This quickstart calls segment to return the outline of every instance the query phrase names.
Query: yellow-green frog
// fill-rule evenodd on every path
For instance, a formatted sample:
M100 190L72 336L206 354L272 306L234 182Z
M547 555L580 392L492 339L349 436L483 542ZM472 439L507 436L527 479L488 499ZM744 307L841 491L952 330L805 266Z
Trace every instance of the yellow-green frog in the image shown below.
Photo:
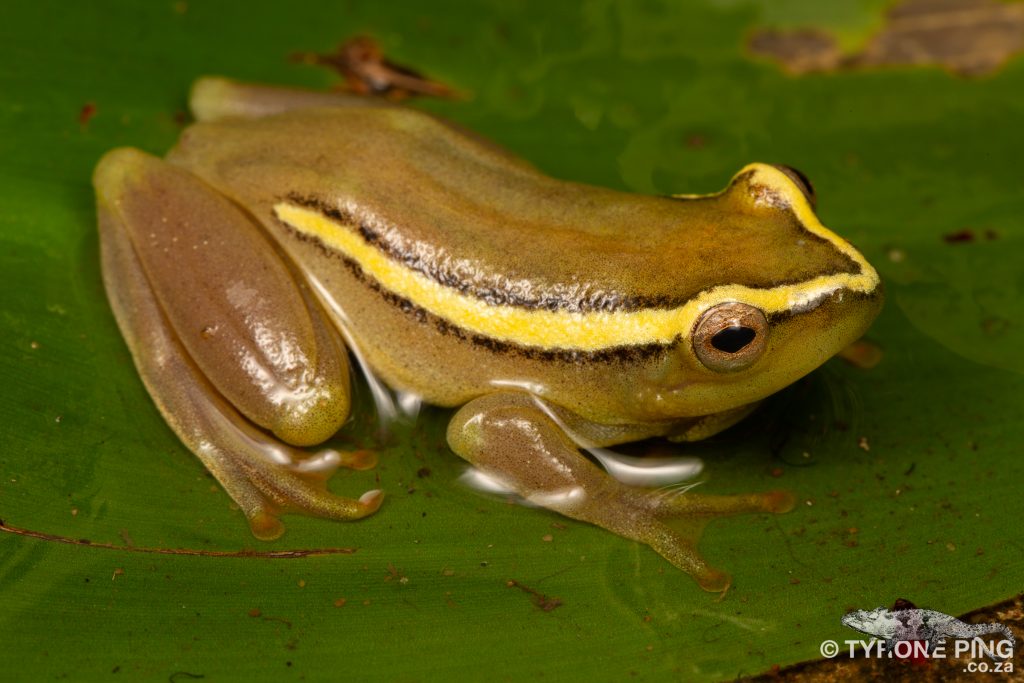
M383 499L379 490L353 500L329 494L324 482L338 466L373 467L374 453L297 450L323 442L344 425L350 408L348 351L392 390L458 409L447 428L450 448L485 474L530 501L650 546L710 591L725 590L730 577L704 563L690 536L675 531L671 521L757 511L784 512L794 504L789 493L667 496L614 479L580 451L658 436L681 442L707 437L741 420L765 397L808 373L864 332L882 305L880 278L859 252L816 220L809 183L790 168L750 163L720 193L706 196L645 197L553 179L489 143L422 112L353 96L247 85L211 78L195 84L191 105L197 119L164 161L130 148L110 151L95 169L104 282L114 312L143 381L168 423L239 504L257 537L270 540L284 532L278 516L288 511L351 521L375 512Z

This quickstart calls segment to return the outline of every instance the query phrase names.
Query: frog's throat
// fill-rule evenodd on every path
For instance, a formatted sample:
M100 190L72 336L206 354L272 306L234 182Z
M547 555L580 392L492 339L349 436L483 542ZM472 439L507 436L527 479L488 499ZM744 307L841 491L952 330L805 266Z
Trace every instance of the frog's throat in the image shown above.
M304 239L311 239L353 263L385 291L404 300L472 336L536 349L558 351L601 352L615 349L669 346L689 336L697 320L707 309L724 301L739 301L761 309L766 316L795 314L812 309L841 289L856 294L870 294L878 288L879 275L854 247L820 223L806 199L787 190L791 181L779 170L763 164L750 164L736 175L749 174L749 184L758 188L754 201L778 208L790 208L804 229L829 243L856 265L858 271L826 274L795 283L787 283L769 288L756 288L735 284L715 286L672 308L648 307L628 310L554 310L491 302L467 293L455 283L441 282L398 261L368 237L355 220L344 218L356 215L352 207L326 213L295 198L278 202L272 207L276 218Z

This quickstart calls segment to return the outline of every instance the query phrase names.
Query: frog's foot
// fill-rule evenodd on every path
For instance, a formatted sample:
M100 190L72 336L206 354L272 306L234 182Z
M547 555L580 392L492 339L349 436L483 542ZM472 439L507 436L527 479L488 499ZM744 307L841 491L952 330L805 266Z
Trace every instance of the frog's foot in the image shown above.
M293 512L348 521L372 514L381 505L382 493L374 489L355 499L337 496L327 491L326 481L339 466L363 470L374 466L377 457L370 451L341 452L329 449L309 454L285 443L308 444L324 441L345 419L349 407L347 363L314 301L303 291L290 299L257 290L281 267L271 248L260 249L262 236L237 224L247 219L229 204L210 197L209 188L156 160L146 161L138 152L119 152L97 171L103 275L113 311L145 385L164 418L186 446L197 455L242 509L257 537L270 540L284 533L278 515ZM269 306L257 331L273 338L275 330L285 330L281 338L300 340L290 350L314 360L307 374L319 377L309 390L300 385L294 410L285 410L285 419L275 420L271 411L289 400L288 376L278 377L266 370L266 380L274 389L265 411L259 404L251 412L272 414L262 430L225 398L224 387L244 385L237 377L220 378L219 385L209 378L182 339L193 333L198 350L216 341L202 323L187 319L175 326L168 312L176 301L162 302L154 290L157 285L166 294L183 272L194 280L213 275L201 260L204 249L186 248L178 263L156 261L177 242L190 246L189 224L235 227L243 244L228 255L239 260L231 273L245 296L282 305ZM230 331L246 328L226 306L215 310L216 325ZM256 365L261 357L250 349L265 348L239 334L233 349ZM212 217L181 216L175 206L206 202L214 211ZM215 297L227 288L211 287L201 302L179 302L178 309L215 307ZM303 401L303 397L322 390L325 400ZM171 234L167 249L156 239ZM142 171L130 180L125 169ZM206 363L225 374L222 364ZM287 317L298 315L298 324L290 324ZM148 272L140 252L150 260ZM253 315L248 309L239 315Z
M673 528L672 535L667 536L660 530L661 524L651 530L655 542L644 540L680 568L693 567L691 572L703 588L710 591L726 591L732 579L726 574L705 564L693 545L705 525L711 519L739 514L758 513L786 513L795 507L795 498L790 492L777 490L760 493L729 495L709 495L694 493L685 487L678 493L671 491L653 491L633 490L621 495L628 501L627 507L650 510L660 522ZM682 524L682 533L675 527Z
M246 515L254 535L261 540L272 540L284 534L284 527L278 518L281 514L296 513L336 520L356 520L374 513L382 504L383 492L376 489L365 492L357 499L339 496L327 491L327 481L341 467L358 470L370 469L376 465L376 453L367 450L347 451L323 449L310 455L279 442L253 427L231 407L216 397L199 392L193 399L198 413L179 436L200 458ZM192 447L198 438L204 440L200 446ZM168 417L168 422L177 429L177 425Z
M696 549L696 540L705 523L713 517L750 512L783 512L792 508L793 498L785 492L731 496L698 495L688 492L680 495L629 486L613 479L580 453L571 439L526 394L498 393L479 398L464 406L454 417L448 429L448 440L454 451L485 473L529 501L576 519L600 526L621 536L647 544L680 569L691 575L704 590L720 592L727 589L731 581L729 575L708 565Z
M197 430L207 429L210 439L202 446L193 449L247 516L253 535L262 540L272 540L282 535L285 528L278 518L282 514L291 512L337 520L354 520L370 515L380 507L383 497L381 490L369 490L356 499L334 495L327 490L327 481L338 468L367 469L376 465L376 454L370 451L339 452L332 449L324 449L310 456L273 440L249 425L227 405L210 400L206 406L197 406L205 414L199 417L200 422L189 427L187 437L194 438ZM185 435L179 434L190 445Z

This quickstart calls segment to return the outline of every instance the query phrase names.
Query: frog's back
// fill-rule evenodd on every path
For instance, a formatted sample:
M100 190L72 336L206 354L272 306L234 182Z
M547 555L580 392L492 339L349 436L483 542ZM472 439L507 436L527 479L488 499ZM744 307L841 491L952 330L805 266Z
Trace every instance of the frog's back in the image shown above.
M767 218L755 205L731 200L728 193L695 201L630 194L552 179L503 151L430 116L409 108L357 108L302 109L264 118L200 123L188 129L171 157L254 211L266 223L283 203L302 206L350 229L383 255L444 284L492 302L555 310L612 310L675 305L712 286L733 283L766 288L852 267L832 246L807 234L796 219Z
M699 415L719 409L680 388L685 404L663 405L659 388L649 401L638 394L660 381L681 387L697 362L682 343L706 307L739 295L766 303L765 315L816 306L833 292L868 277L862 257L816 221L798 187L776 169L752 164L720 195L680 199L635 195L552 179L499 149L434 118L410 109L358 107L300 109L263 117L202 122L188 129L169 160L188 168L250 212L289 255L365 362L392 387L419 394L430 403L455 406L500 387L521 386L588 420L605 424ZM727 408L763 397L757 385L740 398L729 395Z

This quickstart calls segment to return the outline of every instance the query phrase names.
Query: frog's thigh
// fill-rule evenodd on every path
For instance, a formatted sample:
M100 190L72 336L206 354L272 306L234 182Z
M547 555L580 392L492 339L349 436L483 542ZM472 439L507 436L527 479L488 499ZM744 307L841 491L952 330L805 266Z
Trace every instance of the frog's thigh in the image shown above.
M731 581L728 575L709 566L695 549L695 539L704 522L713 517L745 512L782 512L792 507L792 499L786 494L778 492L735 496L666 495L662 492L628 486L613 479L582 455L566 434L524 394L500 393L479 398L464 406L454 417L448 428L448 441L455 452L526 499L570 517L600 526L624 537L646 543L675 565L693 576L704 589L711 591L724 591ZM665 522L689 520L689 533L684 533Z
M192 360L216 388L241 414L289 444L303 446L318 444L336 433L347 417L350 404L348 358L319 305L252 218L191 173L134 149L119 149L105 155L94 173L102 231L113 225L131 245L164 318Z
M126 217L101 173L97 173L98 204L103 277L113 312L146 387L167 422L188 448L198 456L242 509L258 537L268 539L280 535L284 529L277 519L279 513L293 511L337 519L356 519L377 510L382 499L379 491L370 491L357 500L334 496L326 490L325 481L338 466L362 468L373 467L375 457L364 452L347 454L325 449L311 457L282 443L251 425L211 384L186 352L161 308L134 247L125 223ZM119 171L108 166L102 172L109 174ZM119 163L115 158L102 163Z

